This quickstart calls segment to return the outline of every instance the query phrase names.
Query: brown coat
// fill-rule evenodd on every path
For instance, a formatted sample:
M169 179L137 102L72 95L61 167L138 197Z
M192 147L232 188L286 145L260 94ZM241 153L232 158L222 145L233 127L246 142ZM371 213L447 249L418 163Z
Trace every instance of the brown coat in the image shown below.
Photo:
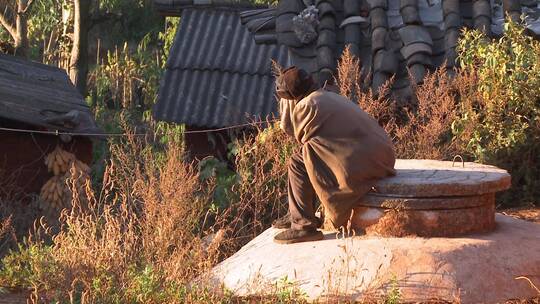
M302 146L302 155L309 178L318 197L325 208L325 215L336 228L345 225L355 204L372 188L378 179L395 174L394 166L395 162L395 155L391 140L378 123L358 106L343 96L324 90L319 90L312 93L297 103L291 100L281 100L280 104L281 116L281 128L288 134L294 137Z

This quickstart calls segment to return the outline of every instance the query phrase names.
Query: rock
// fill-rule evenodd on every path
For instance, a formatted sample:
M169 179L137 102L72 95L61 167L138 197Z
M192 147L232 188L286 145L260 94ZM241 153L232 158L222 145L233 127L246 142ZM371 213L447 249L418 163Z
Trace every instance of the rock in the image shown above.
M387 292L392 288L398 288L401 293L400 301L426 301L434 299L463 303L496 303L511 299L524 299L539 295L526 280L515 280L521 276L527 276L536 287L540 285L540 225L497 214L497 230L488 234L478 234L460 238L385 238L370 236L358 236L337 240L334 234L326 234L323 241L281 245L273 242L273 237L279 230L269 229L246 245L238 252L215 267L209 274L206 283L210 288L223 285L237 295L241 296L272 293L276 282L286 277L291 281L312 300L337 297L353 300L372 299Z
M477 196L466 196L444 197L425 197L415 198L403 197L389 196L374 194L367 194L362 200L361 205L365 207L370 207L385 208L399 210L448 210L469 208L490 205L494 194L491 193Z

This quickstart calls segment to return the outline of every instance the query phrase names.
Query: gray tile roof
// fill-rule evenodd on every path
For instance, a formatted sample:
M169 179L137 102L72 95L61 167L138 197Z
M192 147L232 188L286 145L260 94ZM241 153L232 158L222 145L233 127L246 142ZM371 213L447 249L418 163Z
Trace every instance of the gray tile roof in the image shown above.
M283 66L287 65L288 55L286 46L266 45L257 45L248 30L241 24L238 10L229 8L208 7L204 8L187 8L182 10L181 22L171 49L158 95L158 100L153 110L154 117L159 120L203 127L223 127L247 122L254 119L262 118L278 113L274 95L274 81L271 70L271 58L277 61Z
M351 52L362 61L362 79L371 74L371 88L376 90L392 76L396 75L392 90L402 92L410 92L403 89L409 85L409 71L416 82L420 83L427 72L445 63L449 71L456 65L456 47L461 28L465 27L478 29L491 36L498 36L502 34L503 12L503 4L511 18L515 20L522 12L525 17L525 25L531 35L540 39L540 0L359 0L280 0L277 6L272 12L275 18L274 29L266 28L262 32L256 27L248 24L257 24L257 9L244 16L248 28L258 42L285 45L290 49L290 62L311 72L320 84L332 78L332 74L336 69L336 62L345 46L350 46ZM300 39L304 33L295 25L294 18L300 18L308 9L309 4L318 9L317 40L304 44ZM265 10L260 9L260 19L272 23Z
M64 70L39 63L24 60L13 56L0 54L0 118L21 122L51 130L80 133L100 133L101 131L96 125L92 113L81 95L72 84Z

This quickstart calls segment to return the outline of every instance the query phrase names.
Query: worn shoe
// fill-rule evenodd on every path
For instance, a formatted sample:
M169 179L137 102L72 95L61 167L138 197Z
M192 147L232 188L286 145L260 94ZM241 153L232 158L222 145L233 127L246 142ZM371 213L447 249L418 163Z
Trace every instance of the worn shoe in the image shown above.
M290 213L287 213L286 215L273 221L272 223L272 227L274 228L281 229L286 229L291 228L291 217Z
M287 213L286 215L280 218L273 221L272 223L272 227L278 229L286 229L291 228L291 217L290 213ZM321 228L323 224L323 220L322 220L319 218L317 218L317 228Z
M301 242L318 241L324 239L323 232L316 230L296 230L288 229L277 234L274 238L274 242L281 244L289 244Z

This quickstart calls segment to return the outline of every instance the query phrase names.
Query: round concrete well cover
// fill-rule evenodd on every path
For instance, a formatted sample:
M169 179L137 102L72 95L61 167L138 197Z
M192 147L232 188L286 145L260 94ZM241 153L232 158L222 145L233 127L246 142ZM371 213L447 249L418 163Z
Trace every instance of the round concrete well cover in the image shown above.
M398 159L395 166L397 172L396 176L383 179L375 185L373 192L382 195L402 197L437 197L460 196L472 196L496 192L508 189L511 184L511 178L507 171L496 167L469 162L460 162L425 160L410 160Z

